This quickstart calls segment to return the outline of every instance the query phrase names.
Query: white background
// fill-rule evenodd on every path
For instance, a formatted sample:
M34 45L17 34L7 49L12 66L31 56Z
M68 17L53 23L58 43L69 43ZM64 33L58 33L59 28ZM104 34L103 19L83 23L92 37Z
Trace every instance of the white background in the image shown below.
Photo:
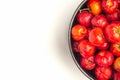
M75 10L78 6L80 4L81 0L0 0L0 80L88 80L79 70L76 66L70 54L67 41L68 35L68 31L70 20Z

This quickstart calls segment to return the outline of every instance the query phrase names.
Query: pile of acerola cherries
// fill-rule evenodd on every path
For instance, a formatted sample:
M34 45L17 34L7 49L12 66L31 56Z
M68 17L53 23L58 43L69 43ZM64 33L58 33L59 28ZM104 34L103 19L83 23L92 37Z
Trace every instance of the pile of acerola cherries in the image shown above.
M119 0L89 0L85 3L85 7L81 9L80 10L76 15L75 19L78 20L75 22L77 23L73 25L71 29L72 48L74 53L76 54L80 54L80 61L79 63L82 68L88 71L94 71L94 75L97 79L98 80L120 80L120 5Z

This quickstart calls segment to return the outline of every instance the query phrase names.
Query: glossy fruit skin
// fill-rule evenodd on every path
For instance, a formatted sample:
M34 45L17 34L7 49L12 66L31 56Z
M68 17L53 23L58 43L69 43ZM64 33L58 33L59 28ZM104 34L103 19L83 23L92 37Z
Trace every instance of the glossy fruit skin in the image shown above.
M87 30L85 26L78 24L76 24L76 25L72 27L72 38L76 41L78 41L84 38L87 34Z
M116 11L116 12L108 14L106 14L106 17L109 22L120 20L119 19L118 11Z
M79 50L78 47L79 41L74 41L72 44L72 48L73 52L77 52L78 54Z
M102 12L101 1L99 0L89 0L88 4L88 8L90 8L92 14L94 15L98 15Z
M109 67L103 67L97 66L95 69L95 74L97 78L97 80L107 80L111 78L112 74L112 69Z
M120 72L120 57L117 57L115 60L113 66L114 64L114 69L119 72Z
M96 28L92 29L89 33L89 41L90 41L92 45L96 46L100 46L105 43L105 38L103 32L101 28Z
M102 29L106 27L108 24L106 17L103 15L96 15L96 16L92 18L91 22L93 26L102 28Z
M82 59L80 61L81 66L85 69L87 70L91 70L95 68L94 56L89 56L91 57L82 57Z
M81 51L79 51L81 56L84 57L89 57L94 55L95 50L95 46L92 45L89 41L84 39L85 40L81 40L78 46L78 49Z
M80 24L86 26L84 27L89 27L91 24L90 23L93 16L90 12L84 10L84 11L79 12L76 17L77 20Z
M113 48L111 50L111 45L116 43L120 43L119 42L120 39L113 38L117 35L115 33L115 36L111 35L112 34L110 30L115 30L115 28L110 29L109 30L108 25L115 23L115 27L117 23L118 28L120 25L118 25L120 20L120 12L117 12L118 9L114 10L116 11L111 12L104 10L103 12L102 7L100 3L99 7L95 7L96 5L98 6L98 4L96 3L95 2L100 2L101 3L104 1L109 1L107 0L88 0L84 2L83 3L83 4L79 6L79 8L73 17L75 17L75 19L72 19L72 21L71 25L73 25L72 28L77 24L83 26L87 29L87 34L85 34L82 38L74 35L74 38L73 37L73 35L71 35L71 37L72 39L68 38L72 41L70 42L78 42L71 45L75 47L73 47L73 53L72 51L73 56L76 60L77 61L81 61L79 62L78 63L81 71L82 70L89 75L87 77L94 80L92 77L95 77L95 80L107 80L112 80L114 75L112 75L116 70L117 72L119 71L115 69L114 64L114 57L115 59L120 56L117 56L112 52ZM90 11L85 11L84 7L85 8L90 8ZM86 40L84 45L83 43L80 44L81 40L82 41L85 40ZM119 29L115 31L112 32L116 33L115 32L119 33L120 32ZM87 45L92 46L94 46L94 48L88 48ZM81 31L80 30L74 30L78 32L78 36ZM88 7L86 6L86 2L90 3L89 4ZM81 7L84 11L81 12ZM96 18L94 17L99 16L101 17ZM115 0L108 0L111 1L117 1ZM80 17L81 13L83 13L81 17ZM88 13L92 14L91 15L87 14ZM80 19L82 20L80 22L79 18ZM82 44L82 47L79 46ZM98 54L101 52L101 55ZM113 71L113 73L112 74L112 69ZM87 15L85 16L85 13ZM72 32L71 30L71 34L72 34ZM119 37L118 34L117 37ZM95 71L95 73L92 72ZM101 21L100 23L98 22ZM94 2L94 4L92 3ZM77 16L76 14L77 12ZM92 17L90 16L92 15ZM98 8L100 9L97 9ZM110 33L107 33L108 32ZM109 36L110 35L112 36Z
M102 9L105 11L103 12L110 13L114 13L118 8L118 0L103 0L102 3Z
M110 46L112 47L110 48L112 53L114 53L112 54L118 57L120 57L120 43L114 43Z
M105 50L98 52L98 53L95 57L95 61L97 65L103 67L107 67L111 65L112 65L113 61L114 61L114 57L112 53L110 51L106 51Z
M120 80L120 72L114 72L114 80Z
M100 50L105 50L109 48L109 44L110 43L106 42L100 46L96 47Z
M113 43L120 42L120 22L118 20L117 22L113 22L108 25L105 29L105 35L108 41Z

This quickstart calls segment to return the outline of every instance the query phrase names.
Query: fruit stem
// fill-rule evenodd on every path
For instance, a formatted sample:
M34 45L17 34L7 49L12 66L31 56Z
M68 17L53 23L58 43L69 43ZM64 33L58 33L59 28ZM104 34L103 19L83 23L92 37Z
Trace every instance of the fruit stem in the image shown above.
M83 9L78 10L80 11L80 12L84 10L90 11L90 8L85 8Z

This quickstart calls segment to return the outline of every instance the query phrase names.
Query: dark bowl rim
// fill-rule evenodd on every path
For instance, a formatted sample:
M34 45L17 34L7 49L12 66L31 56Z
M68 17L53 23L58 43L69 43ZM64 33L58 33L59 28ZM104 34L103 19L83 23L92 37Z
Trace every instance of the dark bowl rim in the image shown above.
M68 33L68 44L71 55L75 63L79 69L85 76L91 80L95 80L91 77L89 77L91 76L87 74L80 66L75 58L74 54L72 50L71 41L71 28L73 24L74 18L75 20L76 15L79 10L83 5L86 1L87 3L87 0L82 0L82 1L78 6L74 13L73 14L73 15L70 22Z

